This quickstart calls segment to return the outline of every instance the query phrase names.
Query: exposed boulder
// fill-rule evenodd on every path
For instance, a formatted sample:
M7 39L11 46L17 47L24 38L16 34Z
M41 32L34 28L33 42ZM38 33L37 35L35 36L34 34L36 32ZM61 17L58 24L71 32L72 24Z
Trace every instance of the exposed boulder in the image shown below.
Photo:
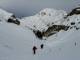
M76 27L76 30L79 30L80 28Z
M12 15L7 21L7 22L12 23L19 25L20 25L20 21L14 16L16 15Z
M71 25L75 25L75 22L71 22Z

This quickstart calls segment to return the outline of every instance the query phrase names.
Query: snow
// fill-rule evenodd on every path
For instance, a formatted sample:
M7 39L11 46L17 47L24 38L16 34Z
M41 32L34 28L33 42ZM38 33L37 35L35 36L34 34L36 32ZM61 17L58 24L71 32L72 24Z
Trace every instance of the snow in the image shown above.
M0 20L9 20L7 19L13 15L13 14L6 11L2 9L0 9Z
M21 21L22 22L23 21L25 22L21 25L25 24L24 25L32 29L41 31L45 31L49 28L47 27L54 25L52 24L57 24L57 25L61 24L62 20L63 21L65 20L62 18L66 17L64 16L68 14L66 12L62 10L59 10L48 8L45 9L41 10L39 13L33 16L27 17L22 18Z
M80 9L77 9L77 11L80 11Z
M4 22L5 23L0 24L0 34L1 32L0 37L0 60L22 60L22 59L26 60L27 59L31 60L33 58L33 60L35 60L34 56L32 52L32 48L34 45L38 47L39 47L41 40L37 39L31 30L27 29L26 30L19 26L13 24L9 24ZM26 55L27 54L29 55ZM31 57L32 55L32 58Z
M12 23L10 24L6 22L0 21L0 60L80 60L80 29L78 30L74 29L70 29L66 31L61 30L61 31L49 37L45 40L39 40L35 35L29 28L34 29L38 30L37 29L41 30L41 31L45 29L45 30L49 27L43 22L41 22L43 21L39 19L39 15L33 15L35 16L26 17L20 20L21 21L21 25L12 24ZM74 16L70 16L66 19L63 19L63 21L58 19L59 22L62 22L60 23L65 25L69 24L69 26L71 22L75 22L77 27L78 26L80 25L80 24L77 23L80 21L80 15L72 15ZM38 48L35 55L33 55L32 47L35 46ZM40 45L43 44L44 44L44 48L42 49L40 49ZM35 24L36 28L32 26L34 26ZM2 19L1 15L3 14L0 15L1 19ZM69 19L69 21L66 20ZM4 18L3 20L5 20ZM58 22L57 24L59 24ZM43 19L43 16L42 17ZM46 21L47 23L47 20Z
M26 17L22 19L21 18L22 25L21 23L22 27L24 25L26 27L28 27L35 30L45 31L49 28L40 20L39 19L37 16L29 16L31 17Z
M56 34L54 39L54 35L50 37L46 40L44 41L45 40L40 40L37 38L35 36L32 32L32 31L26 28L26 30L19 26L13 24L9 24L4 22L5 23L1 23L0 26L0 60L24 60L22 59L27 60L25 59L34 60L42 60L40 59L45 60L50 60L48 59L53 60L53 59L56 60L68 60L66 59L71 60L75 60L75 59L79 60L80 59L79 55L80 56L79 50L80 52L80 46L79 48L80 44L80 39L79 41L80 37L80 30L77 31L73 30L65 32L61 31L61 33L60 31L57 35ZM36 55L33 55L32 50L32 48L34 45L37 46L38 49ZM40 49L40 45L43 43L45 47L44 48L43 50ZM75 41L77 45L75 47Z
M53 9L54 8L48 8L41 10L38 15L39 15L39 18L47 25L53 26L52 25L52 23L56 24L60 24L60 22L64 20L62 19L67 15L66 11ZM45 13L45 15L42 15L42 13Z
M66 19L65 20L63 23L65 25L72 26L72 27L76 26L80 28L80 23L79 25L80 19L80 15L74 15L70 16ZM71 25L72 22L76 23L73 25Z

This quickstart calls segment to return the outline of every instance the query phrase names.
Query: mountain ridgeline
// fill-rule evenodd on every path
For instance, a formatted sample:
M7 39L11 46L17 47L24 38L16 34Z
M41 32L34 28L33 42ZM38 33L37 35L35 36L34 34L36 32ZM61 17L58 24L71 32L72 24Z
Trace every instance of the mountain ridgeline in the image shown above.
M69 29L73 29L73 28L77 30L80 29L80 25L79 27L80 23L80 7L76 7L78 8L72 9L71 13L70 11L67 15L65 15L63 19L64 19L64 22L60 21L63 23L57 24L56 25L54 21L54 25L53 23L51 27L50 25L46 31L42 31L42 32L36 30L35 34L38 38L42 39L44 37L48 37L52 35L57 33L62 30L65 31L67 31ZM46 11L45 13L44 11L42 15L46 15ZM70 19L73 18L75 19ZM50 15L50 14L49 13L49 15ZM77 19L76 20L76 18L77 18ZM71 20L72 20L72 21L71 22Z
M53 35L61 31L61 30L65 31L75 28L76 30L80 29L80 7L79 7L72 9L72 11L68 13L67 13L64 11L63 10L59 10L47 8L43 10L42 10L37 14L33 16L28 17L24 17L21 19L16 18L16 16L14 14L10 13L8 13L8 12L1 9L0 10L0 21L3 21L4 20L8 23L13 23L19 26L27 27L28 28L33 31L33 32L39 39L43 39L43 37L48 37Z

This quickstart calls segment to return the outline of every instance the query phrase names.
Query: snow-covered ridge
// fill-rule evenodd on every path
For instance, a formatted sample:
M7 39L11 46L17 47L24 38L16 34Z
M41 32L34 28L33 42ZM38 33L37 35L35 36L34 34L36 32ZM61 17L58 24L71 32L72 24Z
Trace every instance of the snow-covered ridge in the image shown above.
M66 15L67 15L66 11L62 10L58 10L51 8L47 8L42 10L38 13L40 14L37 14L41 20L42 21L47 25L52 26L54 24L60 24L60 20L61 22Z
M0 21L2 21L12 23L19 25L20 25L20 22L19 21L14 14L6 11L2 9L0 9Z
M8 20L8 18L10 18L13 14L14 13L10 13L2 9L0 9L0 20Z
M52 24L57 24L58 25L62 23L60 22L64 20L62 19L66 16L64 15L67 15L66 11L53 9L51 8L48 8L41 10L39 13L33 16L27 17L22 18L21 21L25 21L26 24L25 25L33 29L36 29L40 31L45 31L49 28L47 27L54 25ZM34 26L35 26L35 27L34 28Z
M49 28L36 16L31 16L29 17L28 17L21 19L21 23L23 24L20 24L30 28L34 30L45 31Z
M80 24L79 26L80 20L80 15L78 14L79 10L77 12L78 15L74 15L76 14L76 10L75 9L71 11L73 12L70 13L70 17L66 12L67 11L62 10L58 10L51 8L47 8L42 10L37 14L35 14L34 16L26 17L21 18L23 19L18 19L15 17L16 16L11 13L8 13L8 12L1 9L0 12L1 10L0 15L1 13L0 19L3 20L8 21L6 22L14 23L21 26L25 28L27 28L31 29L34 33L38 35L38 37L41 37L42 39L42 36L46 36L51 35L58 32L62 30L67 31L69 27L70 28L73 28L74 27L78 29L80 28ZM71 15L72 13L72 17Z

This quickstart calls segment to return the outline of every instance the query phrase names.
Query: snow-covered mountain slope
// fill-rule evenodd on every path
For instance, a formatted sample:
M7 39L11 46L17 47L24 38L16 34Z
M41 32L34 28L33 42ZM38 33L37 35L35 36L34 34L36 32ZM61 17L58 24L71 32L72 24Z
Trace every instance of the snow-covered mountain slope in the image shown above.
M65 31L67 32L62 31L50 37L46 40L40 40L37 38L35 36L32 31L27 28L26 29L21 27L22 26L18 26L14 24L10 24L5 22L0 22L0 60L27 60L25 59L32 60L50 60L48 59L53 60L68 60L66 59L71 60L80 60L80 51L79 53L80 49L80 39L79 41L80 37L80 30L73 29L71 30ZM34 56L32 49L33 46L36 46L37 48L36 54ZM40 45L43 44L44 44L44 48L42 49L40 49Z
M25 27L28 27L34 30L46 31L48 28L37 16L32 16L28 17L21 19L21 25Z
M46 9L41 10L39 13L33 16L27 17L22 18L21 21L24 21L26 26L31 28L34 29L41 31L45 31L49 28L47 27L54 25L52 24L57 24L57 25L61 24L62 20L63 21L65 20L63 18L68 14L66 12L62 10L58 10L50 8L46 8ZM22 26L24 24L23 22Z
M45 30L50 26L48 26L37 17L38 16L40 15L34 15L36 16L32 16L30 17L24 18L20 20L21 24L19 25L14 24L12 23L4 22L5 20L4 21L0 21L0 60L80 60L80 29L72 28L74 29L69 29L66 31L61 30L55 34L47 38L45 39L47 40L42 40L38 39L32 31L33 30L31 30L28 28L34 29L38 28L37 29L42 31L42 30L46 29ZM70 16L62 21L63 20L59 21L61 20L58 21L62 23L59 24L59 23L56 24L63 25L61 24L66 25L68 24L68 26L74 27L76 27L74 26L79 27L80 23L79 25L80 18L79 20L79 15L72 15L74 16ZM33 46L36 46L37 48L35 56L33 53L33 49L32 51ZM42 50L40 46L40 45L43 44L44 46ZM69 21L66 20L70 19L69 20ZM69 25L71 24L72 23L72 24L73 25ZM73 23L72 22L74 22L76 23ZM36 26L33 26L34 25ZM35 27L37 28L34 28Z
M64 18L67 14L66 11L62 10L58 10L51 8L47 8L42 10L37 14L35 15L39 15L38 16L42 22L44 22L46 25L51 26L54 24L60 24L61 22L61 20L62 22Z
M2 21L7 20L9 19L7 18L10 18L13 14L6 11L2 9L0 9L0 20L4 20Z
M0 21L8 22L9 23L13 23L19 25L20 25L20 22L18 18L16 18L16 16L12 13L10 13L2 9L0 9Z

